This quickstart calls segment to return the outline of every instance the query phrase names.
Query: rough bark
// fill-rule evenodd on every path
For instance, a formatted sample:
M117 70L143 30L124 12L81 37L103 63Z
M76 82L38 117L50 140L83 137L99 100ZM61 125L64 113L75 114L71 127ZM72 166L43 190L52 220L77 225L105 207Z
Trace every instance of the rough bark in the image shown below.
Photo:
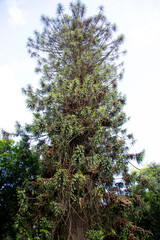
M71 226L69 235L70 235L69 239L67 240L86 240L86 234L88 227L88 225L86 217L85 218L84 214L74 214L76 213L72 214L70 225Z

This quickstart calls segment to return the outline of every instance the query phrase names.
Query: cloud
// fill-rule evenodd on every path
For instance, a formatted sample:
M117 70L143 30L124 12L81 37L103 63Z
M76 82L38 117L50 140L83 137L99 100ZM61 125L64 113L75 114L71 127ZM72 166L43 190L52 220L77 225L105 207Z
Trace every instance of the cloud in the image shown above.
M20 25L22 26L26 24L26 17L25 19L26 14L25 10L23 10L20 6L20 2L16 0L9 0L8 2L7 0L8 13L9 17L8 20L10 24L15 25Z

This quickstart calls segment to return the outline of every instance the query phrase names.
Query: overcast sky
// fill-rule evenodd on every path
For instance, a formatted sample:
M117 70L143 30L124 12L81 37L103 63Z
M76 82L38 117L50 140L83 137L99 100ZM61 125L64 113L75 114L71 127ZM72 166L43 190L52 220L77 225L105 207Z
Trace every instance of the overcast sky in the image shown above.
M137 142L132 151L136 151L147 150L143 164L149 163L154 161L160 163L159 153L160 147L160 143L159 139L160 133L160 109L159 105L160 101L160 65L159 61L160 55L160 0L154 0L83 0L87 8L87 15L93 15L97 13L99 4L104 6L105 14L109 21L118 25L118 34L125 34L125 42L123 48L127 50L127 54L124 59L125 63L125 73L123 81L120 84L119 88L127 97L127 104L125 107L126 114L132 118L126 126L129 132L133 133ZM26 109L24 96L21 93L21 88L26 86L27 84L36 85L40 77L33 72L36 65L35 60L29 58L26 47L27 38L33 35L33 31L41 29L40 16L43 14L54 17L56 12L56 6L60 1L68 12L68 6L70 1L66 0L59 1L55 0L0 0L0 31L1 35L0 40L0 127L8 131L13 131L15 123L17 120L23 124L31 121L32 117L31 113Z

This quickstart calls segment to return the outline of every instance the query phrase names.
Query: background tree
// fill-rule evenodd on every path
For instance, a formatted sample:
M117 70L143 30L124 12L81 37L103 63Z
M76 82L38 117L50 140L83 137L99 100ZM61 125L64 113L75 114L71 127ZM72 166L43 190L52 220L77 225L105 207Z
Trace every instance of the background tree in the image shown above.
M138 236L143 240L145 231L138 229L126 220L124 208L129 208L129 204L125 198L118 195L117 190L114 186L115 176L121 174L124 179L128 171L128 164L130 160L135 159L140 163L143 154L129 154L128 140L133 141L133 135L127 134L123 126L127 119L123 109L125 98L118 92L117 85L122 75L120 66L116 60L120 54L119 48L124 39L122 35L114 37L116 26L108 22L101 7L97 16L85 18L86 8L82 2L78 1L70 4L71 15L65 14L60 4L57 9L57 18L50 18L43 15L41 19L44 26L42 33L36 31L33 39L28 39L28 47L30 55L36 58L38 63L36 71L41 73L40 87L34 90L30 85L22 91L27 95L27 105L33 112L33 123L26 125L24 132L35 141L37 150L41 157L42 174L36 181L29 184L18 193L21 204L19 214L19 222L23 239L96 239L105 235L106 239L117 239L125 234L127 240Z
M134 205L135 213L132 220L138 225L142 227L151 231L152 231L153 235L152 239L156 240L160 239L160 230L159 226L160 218L160 164L157 164L153 163L139 171L134 171L131 175L131 193L133 196L135 200L134 201Z
M24 186L24 182L27 180L30 181L35 179L38 173L38 159L34 153L30 150L29 145L26 138L23 137L20 142L16 143L12 140L7 138L0 140L0 227L1 239L17 239L16 234L17 236L17 230L15 224L15 217L18 210L17 188Z

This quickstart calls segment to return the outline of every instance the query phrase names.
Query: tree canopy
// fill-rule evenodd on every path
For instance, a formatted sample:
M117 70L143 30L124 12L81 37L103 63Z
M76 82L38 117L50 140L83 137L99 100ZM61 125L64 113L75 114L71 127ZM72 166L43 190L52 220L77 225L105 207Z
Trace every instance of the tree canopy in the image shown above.
M18 210L17 190L18 186L20 188L24 186L24 182L27 181L35 180L39 172L38 170L39 166L38 162L38 158L34 152L29 149L29 144L27 143L27 139L23 138L20 142L16 143L10 139L1 139L0 142L0 224L1 240L2 238L6 239L8 235L15 236L17 230L15 226L15 217Z
M160 215L160 164L157 164L153 163L139 171L135 171L131 174L130 179L131 177L131 194L134 196L138 196L139 198L139 206L135 206L137 209L136 213L133 219L133 221L137 223L137 224L145 229L150 230L153 234L153 235L152 239L156 240L160 239L160 231L159 227Z

